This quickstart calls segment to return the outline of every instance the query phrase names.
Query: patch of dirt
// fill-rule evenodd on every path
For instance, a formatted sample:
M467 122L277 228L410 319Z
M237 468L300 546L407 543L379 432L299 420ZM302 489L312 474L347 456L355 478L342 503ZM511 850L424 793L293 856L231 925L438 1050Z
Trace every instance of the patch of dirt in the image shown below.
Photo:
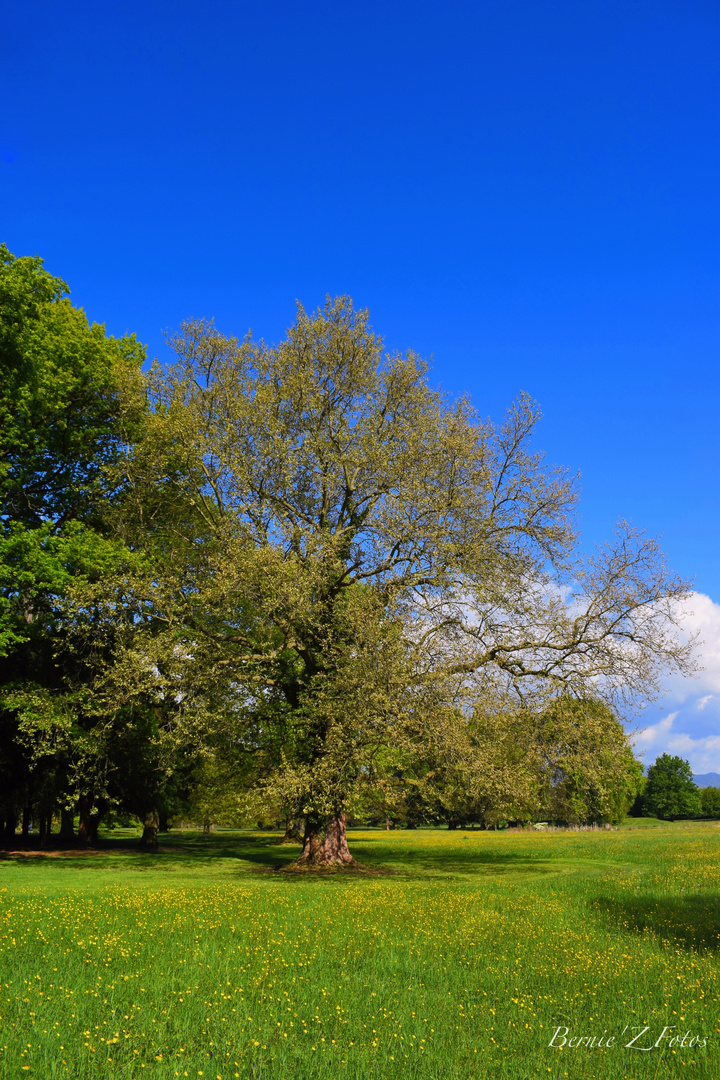
M170 847L160 846L147 852L138 847L131 848L127 847L111 848L78 847L58 849L19 849L11 848L0 850L0 859L51 858L66 858L116 856L123 853L154 854L170 853L178 849Z
M379 868L356 862L352 865L338 865L326 867L313 867L292 862L285 865L272 868L258 866L253 868L251 872L267 876L275 876L279 874L296 877L307 876L319 877L356 876L392 876L397 875L398 871Z

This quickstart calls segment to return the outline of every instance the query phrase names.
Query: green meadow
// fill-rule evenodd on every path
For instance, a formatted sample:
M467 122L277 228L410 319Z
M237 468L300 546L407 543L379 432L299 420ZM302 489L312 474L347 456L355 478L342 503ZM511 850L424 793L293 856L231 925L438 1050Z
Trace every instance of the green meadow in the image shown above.
M140 854L131 838L107 840L94 852L4 853L0 858L0 1077L145 1080L320 1077L519 1080L540 1077L580 1080L690 1076L713 1080L720 1074L720 830L712 824L632 822L619 830L603 832L349 831L351 849L365 870L322 875L286 872L297 851L268 833L169 834L157 854Z

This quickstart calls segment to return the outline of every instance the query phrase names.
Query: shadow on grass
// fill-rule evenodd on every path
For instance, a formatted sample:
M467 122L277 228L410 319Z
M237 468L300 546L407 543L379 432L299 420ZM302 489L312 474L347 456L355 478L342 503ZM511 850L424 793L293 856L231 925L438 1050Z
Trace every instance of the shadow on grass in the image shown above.
M407 834L401 834L396 843L386 834L354 836L351 831L348 836L349 849L359 864L356 868L311 871L301 870L297 876L331 876L340 878L357 874L385 875L390 874L413 878L470 878L481 875L553 875L581 869L592 872L597 868L587 860L571 860L540 858L490 845L481 847L469 843L466 849L456 843L429 847L419 842L415 845L408 844ZM300 845L278 845L278 836L237 834L232 837L199 837L186 841L183 846L183 857L198 863L201 859L209 862L218 857L238 860L250 869L281 870L290 871L301 850Z
M20 863L28 867L52 864L55 870L82 869L170 872L197 875L242 873L260 871L271 877L273 871L283 871L282 878L332 877L337 879L358 874L375 876L390 874L412 879L471 879L484 876L513 876L530 878L578 872L593 873L607 869L607 864L584 859L547 858L490 844L458 843L456 836L447 844L426 844L409 842L406 833L396 839L384 833L348 837L352 853L360 865L347 870L313 871L294 874L292 865L300 853L300 845L279 845L280 834L242 832L210 835L173 833L161 835L157 851L142 851L136 838L102 838L95 848L61 847L57 839L45 848L30 844L0 851L0 861Z
M275 838L235 835L226 836L178 835L162 835L157 849L142 849L137 838L102 838L94 846L82 847L76 844L62 844L58 841L42 847L37 843L6 845L4 850L0 850L0 861L20 863L29 867L52 864L55 869L122 867L133 871L152 870L203 871L230 860L273 869L284 867L295 859L299 853L299 847L279 846Z
M624 899L601 897L593 901L591 907L605 919L626 931L649 936L670 947L680 947L692 951L711 951L716 952L720 950L720 895L710 897L658 897L648 896Z
M349 833L348 839L352 855L364 861L373 861L387 869L415 878L452 877L465 878L511 875L528 879L570 873L596 874L609 870L614 864L604 860L581 857L567 857L564 853L552 854L545 848L531 851L526 847L515 847L502 841L508 839L507 834L494 835L478 831L474 833L439 833L448 843L408 844L406 832L399 834L397 844L386 834L380 834L376 837L364 835L355 842Z

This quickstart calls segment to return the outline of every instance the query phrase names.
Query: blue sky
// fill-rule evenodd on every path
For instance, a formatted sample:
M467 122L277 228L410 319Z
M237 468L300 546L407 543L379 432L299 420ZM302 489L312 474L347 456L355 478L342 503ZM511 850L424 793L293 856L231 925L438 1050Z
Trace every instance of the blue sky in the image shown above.
M434 379L451 392L469 391L480 411L497 419L520 389L536 397L545 412L537 441L552 460L582 473L582 525L587 546L604 539L621 515L662 538L671 566L696 582L706 616L720 601L720 427L718 421L720 114L720 8L714 0L436 2L288 3L105 0L102 4L38 1L4 6L0 21L0 233L13 252L42 254L49 269L70 281L73 299L113 332L134 329L153 354L163 352L161 331L188 316L213 316L225 330L278 339L293 318L295 298L314 308L327 293L350 292L391 346L433 355ZM653 726L674 711L674 721L646 745L653 751L672 737L712 740L720 729L720 664L710 692L715 622L707 616L705 683L669 687L669 709L651 716ZM720 747L706 743L683 756L715 754L711 768L720 770Z

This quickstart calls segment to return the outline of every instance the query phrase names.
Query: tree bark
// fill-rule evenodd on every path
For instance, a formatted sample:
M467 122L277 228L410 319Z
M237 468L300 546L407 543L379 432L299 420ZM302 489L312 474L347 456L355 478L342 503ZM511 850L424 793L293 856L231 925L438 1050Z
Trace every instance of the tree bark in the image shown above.
M339 813L325 827L306 820L302 854L297 861L298 865L319 868L334 866L351 866L356 864L348 849L344 813Z
M15 838L18 821L17 814L14 810L9 810L6 815L3 833L3 839L11 842Z
M43 849L46 844L51 838L53 834L53 810L40 810L40 842Z
M296 843L304 844L305 818L289 818L286 822L284 836L279 840L279 844Z
M91 812L93 807L94 799L94 795L81 795L78 800L79 820L78 837L79 841L84 844L93 845L97 844L97 836L100 817L99 813L93 814Z
M158 831L162 833L168 832L170 828L169 818L167 813L162 813L162 811L159 815L159 824Z
M147 850L152 850L157 849L158 845L157 837L159 825L159 815L157 810L153 809L146 814L143 833L140 843L140 847Z
M61 808L60 819L61 817L59 839L75 839L74 824L74 812L65 808Z

